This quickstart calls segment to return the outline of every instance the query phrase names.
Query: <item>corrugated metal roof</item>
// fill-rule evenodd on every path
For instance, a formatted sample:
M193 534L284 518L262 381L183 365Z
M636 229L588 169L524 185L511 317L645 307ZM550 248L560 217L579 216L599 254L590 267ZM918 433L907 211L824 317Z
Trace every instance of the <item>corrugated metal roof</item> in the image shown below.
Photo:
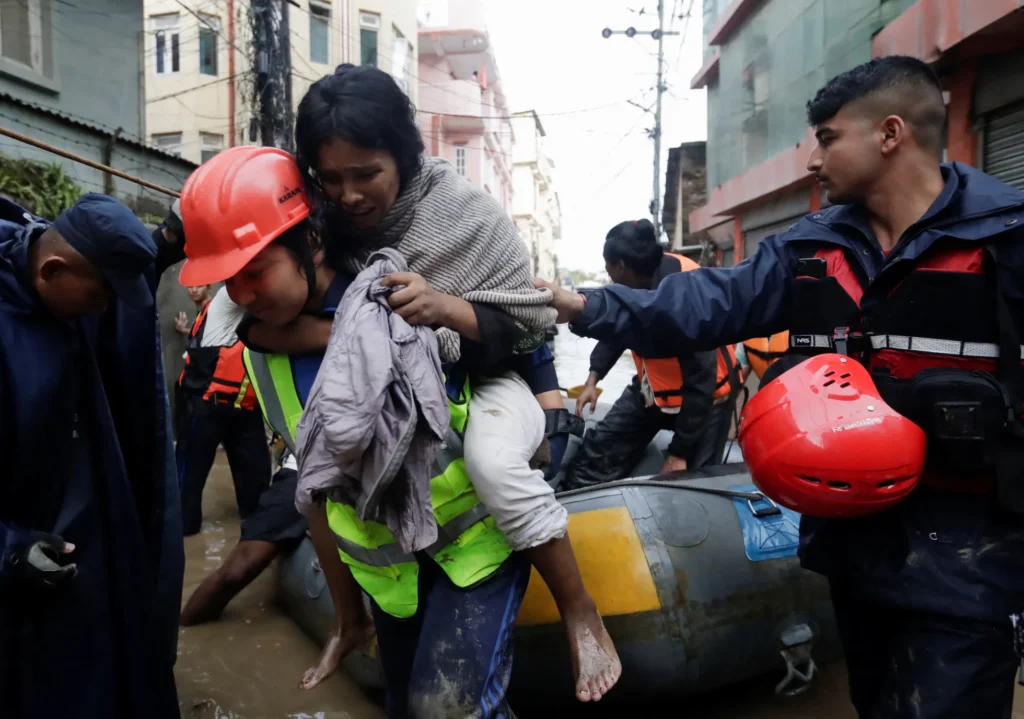
M115 129L60 110L22 99L5 92L0 92L0 99L60 120L72 125L90 130L108 138ZM190 168L196 168L196 164L180 156L165 151L147 144L134 136L122 134L118 137L118 143L131 146L157 156L177 162Z

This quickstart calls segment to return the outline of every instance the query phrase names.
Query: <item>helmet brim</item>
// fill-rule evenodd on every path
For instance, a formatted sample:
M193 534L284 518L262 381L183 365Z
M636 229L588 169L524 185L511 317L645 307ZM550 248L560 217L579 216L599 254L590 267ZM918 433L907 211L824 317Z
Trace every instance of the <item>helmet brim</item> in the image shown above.
M226 253L195 258L187 257L179 273L179 283L186 287L212 284L229 280L237 274L255 257L285 232L307 218L309 214L308 210L297 214L292 221L283 226L274 234L264 238L259 242L244 248L239 248ZM186 242L186 256L188 246Z

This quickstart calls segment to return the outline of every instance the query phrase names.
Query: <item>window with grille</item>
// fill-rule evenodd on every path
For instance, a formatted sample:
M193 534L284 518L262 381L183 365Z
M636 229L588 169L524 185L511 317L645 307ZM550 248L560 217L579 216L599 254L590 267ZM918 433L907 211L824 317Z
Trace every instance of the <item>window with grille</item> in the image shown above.
M459 146L455 148L455 166L458 174L465 177L467 173L467 148L463 146Z
M219 18L200 15L199 32L200 74L214 76L218 75L218 52Z
M200 133L201 162L204 163L219 153L224 148L224 139L223 135L210 133Z
M360 12L360 38L361 64L378 67L378 45L380 25L380 16L374 13Z
M398 85L408 94L410 89L412 46L398 28L393 25L393 38L391 63L392 73Z
M310 61L319 64L330 64L330 48L329 41L330 35L329 31L331 14L330 6L310 1L309 10Z
M155 68L156 74L168 74L180 72L180 27L178 14L173 14L153 17L150 21L155 38Z
M182 133L165 133L152 135L152 141L155 146L165 152L176 155L181 156L182 152Z

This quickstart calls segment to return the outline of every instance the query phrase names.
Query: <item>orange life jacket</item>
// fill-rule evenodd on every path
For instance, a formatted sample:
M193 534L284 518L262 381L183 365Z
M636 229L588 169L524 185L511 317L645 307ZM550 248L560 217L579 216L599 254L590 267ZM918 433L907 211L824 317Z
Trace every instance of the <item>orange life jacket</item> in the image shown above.
M247 410L255 410L257 403L256 393L250 390L250 384L242 357L244 346L238 339L231 346L205 347L201 346L208 310L212 302L208 302L200 312L191 330L184 367L179 379L179 385L191 395L200 397L205 401L215 405Z
M646 359L634 352L632 354L641 383L645 377L652 391L656 405L664 409L676 409L682 407L684 378L678 359L674 358ZM739 370L734 348L730 345L722 348L718 352L718 370L714 396L716 400L729 395L732 390L731 376L739 386ZM699 268L701 266L689 258L675 253L665 253L666 257L674 258L679 264L678 272L684 272Z
M786 353L789 348L789 331L784 331L767 337L747 339L743 344L751 369L759 379L763 377L766 370Z
M717 354L717 374L714 400L721 400L738 391L742 383L740 372L740 368L736 354L734 345L727 345L718 349Z

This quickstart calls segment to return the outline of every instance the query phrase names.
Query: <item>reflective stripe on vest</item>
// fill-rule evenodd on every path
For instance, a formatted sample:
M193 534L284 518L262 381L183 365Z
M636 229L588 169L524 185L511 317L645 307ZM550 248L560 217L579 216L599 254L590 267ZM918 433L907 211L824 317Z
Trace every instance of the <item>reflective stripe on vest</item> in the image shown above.
M404 552L398 543L390 543L374 548L366 548L335 534L335 540L339 549L358 562L376 567L386 567L405 562L416 561L414 554ZM429 557L434 557L448 546L456 542L460 536L477 523L492 515L482 503L478 503L475 507L457 516L442 526L438 525L438 539L423 550Z
M1000 346L994 343L960 342L953 340L895 335L878 335L870 337L872 346L875 350L888 349L917 352L922 353L977 358L997 359L1000 355ZM1024 357L1024 344L1019 350Z
M512 552L485 506L481 503L466 472L460 435L467 423L470 392L467 383L457 401L449 401L450 416L449 436L435 457L431 482L431 498L439 538L423 552L433 558L457 587L466 588L489 578L504 562ZM413 617L418 607L418 561L415 555L403 551L385 525L377 522L360 520L354 507L328 500L326 504L327 518L342 560L348 565L357 582L386 613L401 618ZM266 355L245 350L245 364L268 424L283 437L290 450L295 451L295 433L302 411L288 356Z
M295 441L295 432L302 413L302 407L296 391L290 360L287 356L278 354L268 355L252 351L246 348L243 354L243 361L253 388L258 399L266 421L273 431L280 435L291 453L297 457ZM291 387L293 391L283 393L277 390L282 387Z

